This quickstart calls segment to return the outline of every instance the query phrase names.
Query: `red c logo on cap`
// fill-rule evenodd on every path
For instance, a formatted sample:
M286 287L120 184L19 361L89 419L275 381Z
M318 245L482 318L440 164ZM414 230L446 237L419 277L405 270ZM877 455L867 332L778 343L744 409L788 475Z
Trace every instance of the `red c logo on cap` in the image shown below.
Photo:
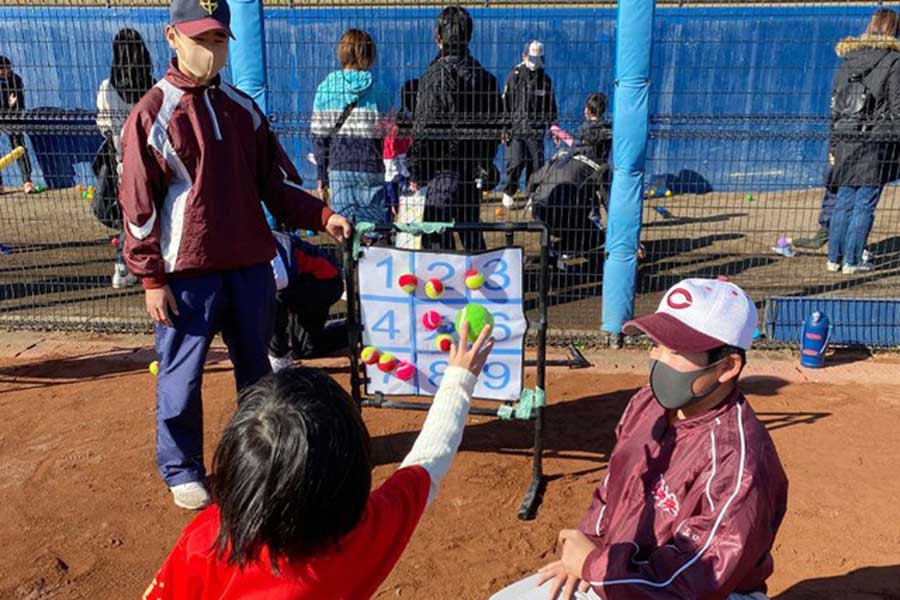
M679 310L687 308L692 305L693 299L689 291L683 288L677 288L668 295L667 304L673 309ZM675 297L682 297L680 301Z

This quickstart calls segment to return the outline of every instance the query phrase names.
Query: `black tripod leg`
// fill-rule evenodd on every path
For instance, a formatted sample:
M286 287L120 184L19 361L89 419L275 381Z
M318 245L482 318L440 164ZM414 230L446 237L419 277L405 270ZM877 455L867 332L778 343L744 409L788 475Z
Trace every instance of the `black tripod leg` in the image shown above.
M536 373L536 392L539 396L539 401L536 407L533 421L534 437L532 479L518 513L519 520L533 520L541 503L546 484L542 469L544 407L546 384L546 353L548 318L549 258L548 250L549 242L549 231L544 226L541 235L541 252L539 298L539 320L537 334Z

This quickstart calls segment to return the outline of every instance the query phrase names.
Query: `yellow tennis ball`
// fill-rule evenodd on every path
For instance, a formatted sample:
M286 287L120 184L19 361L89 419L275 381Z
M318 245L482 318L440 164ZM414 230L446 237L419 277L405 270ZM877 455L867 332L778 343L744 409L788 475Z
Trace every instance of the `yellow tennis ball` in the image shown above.
M442 352L449 352L453 343L453 337L448 334L439 334L435 339L435 348Z
M443 295L444 291L444 287L442 282L438 279L430 279L426 284L425 288L425 292L428 298L433 299L439 299Z
M418 278L414 274L408 273L404 273L399 277L398 282L399 287L407 294L414 294L418 285Z
M485 278L483 274L476 270L471 270L466 272L465 277L465 284L468 289L473 290L477 290L483 287L485 282Z
M383 353L380 357L378 361L378 369L385 373L389 373L393 371L397 366L399 361L392 354L388 353Z
M361 359L364 364L369 365L373 365L377 363L380 357L380 354L376 348L372 346L367 346L362 350L361 355Z
M154 361L150 363L149 368L150 373L154 375L154 376L158 376L159 372L159 361Z

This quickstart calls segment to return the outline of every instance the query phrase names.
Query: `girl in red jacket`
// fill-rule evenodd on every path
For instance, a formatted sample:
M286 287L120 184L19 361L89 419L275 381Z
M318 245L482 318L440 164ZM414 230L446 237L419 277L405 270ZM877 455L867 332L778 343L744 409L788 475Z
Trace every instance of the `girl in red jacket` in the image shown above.
M371 597L391 571L406 546L427 504L434 498L459 446L474 386L493 344L487 326L471 348L467 347L468 326L462 326L459 346L452 347L449 364L418 439L398 470L371 494L371 470L368 434L358 407L338 384L322 371L302 367L287 369L271 376L241 393L238 412L227 427L215 455L214 505L204 511L187 527L145 594L144 600L253 600L364 600Z

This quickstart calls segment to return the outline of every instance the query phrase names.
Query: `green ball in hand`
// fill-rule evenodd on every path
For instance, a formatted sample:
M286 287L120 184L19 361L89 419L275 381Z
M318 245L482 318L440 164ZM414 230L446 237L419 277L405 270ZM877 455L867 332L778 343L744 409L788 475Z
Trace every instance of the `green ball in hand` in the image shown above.
M494 317L484 306L477 304L467 304L457 315L455 323L457 333L461 335L463 321L468 322L469 326L468 335L468 339L470 343L474 343L485 326L492 328L494 324Z

